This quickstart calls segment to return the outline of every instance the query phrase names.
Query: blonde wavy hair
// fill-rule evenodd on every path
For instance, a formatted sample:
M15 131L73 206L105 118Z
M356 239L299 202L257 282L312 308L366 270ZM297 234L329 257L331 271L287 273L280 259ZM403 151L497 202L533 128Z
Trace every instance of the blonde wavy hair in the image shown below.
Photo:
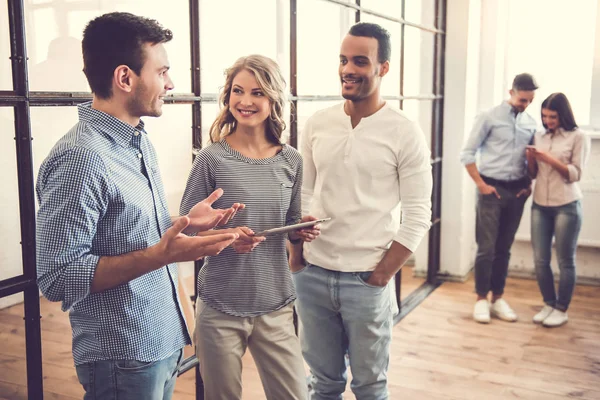
M269 116L266 120L266 135L268 140L275 144L281 144L281 136L286 127L283 116L285 101L285 80L277 63L270 58L260 55L250 55L238 59L232 66L225 71L226 81L219 98L220 112L210 129L211 142L218 142L235 131L237 126L237 122L229 110L230 97L234 78L241 70L246 70L253 74L261 90L270 101L271 109Z

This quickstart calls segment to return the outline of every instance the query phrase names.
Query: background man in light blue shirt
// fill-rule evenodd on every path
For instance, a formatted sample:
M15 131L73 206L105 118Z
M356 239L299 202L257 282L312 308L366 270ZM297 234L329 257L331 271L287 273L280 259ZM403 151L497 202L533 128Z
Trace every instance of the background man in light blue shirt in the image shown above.
M461 160L478 189L476 228L477 254L475 262L475 283L477 298L473 315L476 322L489 323L491 315L506 321L516 321L517 317L506 301L502 298L507 274L511 247L520 222L525 202L531 191L531 182L527 174L525 151L527 145L531 144L536 128L536 122L525 110L533 100L535 91L538 87L533 77L529 73L518 74L514 79L509 99L501 104L481 114L477 119L470 136L460 156ZM488 303L487 295L492 291L492 304ZM480 157L478 166L476 162L477 151Z

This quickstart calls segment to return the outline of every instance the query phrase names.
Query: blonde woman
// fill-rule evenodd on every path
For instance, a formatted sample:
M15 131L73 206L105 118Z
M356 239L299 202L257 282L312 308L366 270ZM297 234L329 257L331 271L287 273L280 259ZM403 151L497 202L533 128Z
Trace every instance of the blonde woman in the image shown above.
M285 125L283 118L285 82L277 64L267 57L252 55L238 59L226 72L226 81L220 99L221 110L210 131L212 144L199 152L194 162L183 198L180 212L185 216L192 206L218 188L222 188L225 194L213 205L217 207L234 199L246 204L246 210L237 215L235 223L245 226L234 228L231 223L223 227L239 233L239 240L216 256L207 257L198 277L195 342L207 399L240 399L242 391L241 378L243 355L248 347L256 363L268 399L307 399L307 389L303 362L299 341L294 331L292 307L296 296L287 261L285 236L256 237L254 233L268 228L295 223L301 219L300 190L302 183L302 158L296 150L280 141ZM313 234L294 232L288 236L291 241L309 240L319 233L315 228Z

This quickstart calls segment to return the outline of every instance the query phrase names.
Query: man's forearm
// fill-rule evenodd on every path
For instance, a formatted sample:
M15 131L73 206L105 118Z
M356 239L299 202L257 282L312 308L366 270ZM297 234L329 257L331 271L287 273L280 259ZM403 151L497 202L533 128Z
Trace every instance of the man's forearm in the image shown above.
M293 243L289 241L286 242L288 242L289 260L292 262L303 263L303 246L304 242L302 241L297 242L299 243Z
M91 293L98 293L113 288L137 278L145 274L160 268L167 264L160 259L155 245L146 249L136 251L116 256L102 256L99 260L95 270L90 290Z
M478 187L485 183L482 178L479 172L475 163L470 163L472 164L467 164L465 167L470 176L475 183Z
M393 240L391 247L388 250L383 258L376 267L372 275L369 280L376 285L383 286L388 283L403 266L412 254L410 250L403 245Z

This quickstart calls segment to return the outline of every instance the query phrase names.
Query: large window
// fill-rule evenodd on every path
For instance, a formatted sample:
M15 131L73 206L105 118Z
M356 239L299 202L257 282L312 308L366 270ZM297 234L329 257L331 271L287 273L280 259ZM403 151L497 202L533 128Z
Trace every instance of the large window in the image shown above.
M2 222L0 226L0 242L2 246L0 253L0 268L2 272L2 278L12 278L22 274L22 264L20 240L19 207L19 195L17 179L17 168L15 146L15 136L13 110L9 108L0 108L0 125L2 133L0 137L0 181L2 185L2 190L0 194L0 209L2 213ZM0 305L10 304L23 297L16 296L12 298L0 299Z
M590 125L590 101L592 93L592 70L594 63L594 43L597 26L597 0L580 0L567 4L557 1L533 0L526 1L511 0L509 7L508 34L506 49L506 63L505 86L508 91L513 76L522 72L528 72L534 75L540 87L530 108L537 111L531 113L541 125L539 112L542 101L553 92L564 92L570 101L578 124L582 126Z
M77 104L92 99L82 68L81 45L83 29L91 19L110 11L125 11L155 19L174 32L174 39L166 45L175 87L160 118L143 118L156 150L171 213L176 215L195 151L209 143L208 130L219 110L217 99L224 80L224 71L239 57L255 53L271 57L279 63L288 85L289 101L285 110L287 126L283 139L296 146L301 145L303 124L315 111L340 102L339 51L341 40L356 21L376 22L386 28L392 35L392 55L390 71L383 81L382 93L394 106L401 106L409 117L419 122L433 151L432 160L439 169L443 86L442 80L445 0L173 0L167 3L143 0L24 0L0 2L0 153L0 185L4 190L0 199L2 224L0 234L3 245L0 257L0 306L7 303L7 295L25 291L26 326L29 332L39 331L38 291L35 285L35 195L33 190L39 166L54 144L77 120ZM38 391L42 381L41 370L28 369L29 389ZM41 350L37 352L35 347L27 354L30 365L40 366ZM430 234L429 247L436 252L439 245L439 235ZM434 166L434 183L439 186L439 174ZM439 213L434 202L434 219L439 220ZM435 223L432 232L440 228Z
M12 89L12 85L11 66L9 56L10 52L9 31L8 17L7 6L7 2L0 2L0 55L3 55L0 59L0 90Z

